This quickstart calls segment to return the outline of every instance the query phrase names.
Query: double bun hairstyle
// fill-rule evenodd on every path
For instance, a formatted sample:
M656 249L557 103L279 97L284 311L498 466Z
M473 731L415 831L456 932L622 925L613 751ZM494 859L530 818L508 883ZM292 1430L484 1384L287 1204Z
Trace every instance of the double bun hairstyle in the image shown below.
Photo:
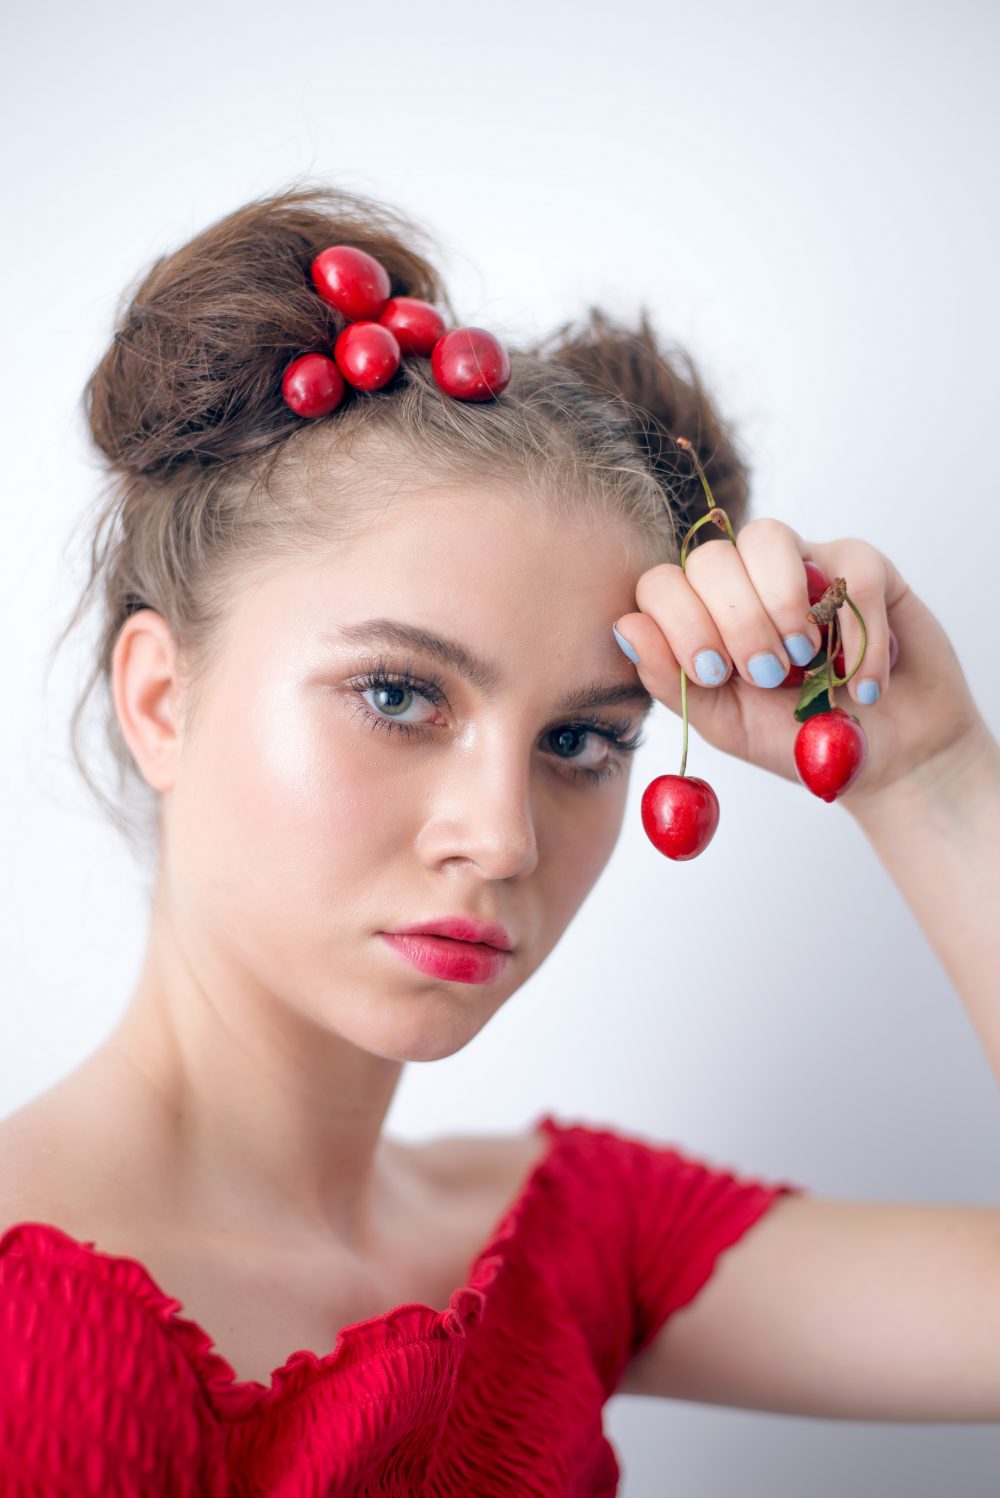
M313 259L329 245L356 245L386 267L393 297L418 297L439 309L450 327L461 323L435 263L437 247L424 227L378 199L322 184L299 184L239 207L154 263L124 295L109 345L86 384L82 406L106 478L92 510L81 517L88 530L88 577L53 655L91 609L99 613L93 666L73 709L69 737L77 767L103 810L140 856L156 844L157 795L140 776L121 733L111 695L111 661L122 624L146 606L160 612L175 637L196 714L198 685L236 589L260 573L353 533L388 496L412 488L496 483L560 514L587 510L626 522L650 560L679 560L679 540L703 510L702 483L675 436L688 438L721 505L737 529L748 506L748 468L687 352L658 338L645 311L625 327L597 307L522 348L503 338L510 360L510 380L497 399L475 403L452 399L438 388L427 358L404 355L398 375L387 387L357 396L327 416L304 422L282 398L282 376L292 360L311 351L328 353L346 324L343 315L317 295L309 274ZM95 695L103 700L103 731L117 775L110 796L91 772L82 743L85 712Z

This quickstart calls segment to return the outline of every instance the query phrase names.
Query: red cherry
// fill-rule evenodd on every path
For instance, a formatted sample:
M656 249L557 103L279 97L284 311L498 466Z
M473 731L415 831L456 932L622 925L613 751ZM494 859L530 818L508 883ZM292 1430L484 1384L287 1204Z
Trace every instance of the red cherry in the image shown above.
M800 667L792 663L789 668L787 676L779 683L779 687L783 688L794 687L801 687L805 677L805 672L808 667Z
M429 356L436 342L442 337L446 330L444 318L430 303L417 298L401 296L390 299L377 319L379 323L389 328L395 336L403 353Z
M439 387L446 393L456 398L471 401L486 401L501 393L508 383L511 375L510 361L506 350L489 331L477 327L460 327L444 334L434 346L431 355L432 374Z
M374 321L360 321L348 325L337 337L334 347L334 357L341 373L353 387L369 392L381 388L393 377L399 368L401 356L400 347L393 333L387 328Z
M313 418L323 416L337 407L346 394L346 385L335 363L320 353L309 353L295 360L286 368L282 382L282 392L287 405L300 416Z
M831 710L808 717L800 726L794 742L794 761L799 778L808 789L827 802L831 802L858 778L868 758L867 738L857 719L838 706Z
M717 828L719 820L719 804L715 792L705 780L697 777L666 774L655 778L646 788L641 799L641 818L644 829L654 846L666 856L676 861L684 861L695 857L707 847Z
M321 251L311 262L312 280L319 295L350 321L378 318L390 296L391 284L389 274L380 262L363 250L347 245L336 245Z

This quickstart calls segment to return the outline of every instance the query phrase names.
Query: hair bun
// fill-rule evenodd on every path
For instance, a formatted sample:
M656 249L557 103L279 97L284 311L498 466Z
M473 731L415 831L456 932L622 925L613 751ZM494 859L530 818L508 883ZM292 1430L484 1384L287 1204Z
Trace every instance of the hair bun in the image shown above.
M206 466L236 462L267 450L299 424L280 394L282 375L290 360L310 351L328 352L346 320L317 295L309 274L313 257L332 243L351 243L377 257L390 273L393 296L409 295L440 304L454 317L437 271L413 245L430 243L427 232L395 210L371 198L329 187L300 187L254 201L222 219L171 254L158 259L126 297L111 343L85 387L84 405L93 440L115 469L135 477L166 478L185 463Z
M677 436L690 440L711 486L716 503L728 511L735 527L745 512L749 497L748 466L739 452L731 424L723 421L688 352L676 344L667 349L652 327L647 312L641 309L637 329L617 323L600 309L591 306L584 323L567 322L553 332L539 349L549 361L572 369L592 388L623 403L628 410L633 438L668 497L682 536L705 511L704 492L691 459L676 445ZM705 526L694 537L692 546L719 533Z

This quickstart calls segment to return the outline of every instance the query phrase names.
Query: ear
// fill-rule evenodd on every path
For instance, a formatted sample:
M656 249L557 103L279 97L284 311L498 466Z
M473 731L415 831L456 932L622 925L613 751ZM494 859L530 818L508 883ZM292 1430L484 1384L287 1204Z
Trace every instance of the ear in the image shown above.
M176 645L171 631L162 615L150 608L144 608L131 615L122 627L113 649L111 680L113 701L124 739L144 779L156 790L168 791L173 788L181 744L177 706L180 690Z

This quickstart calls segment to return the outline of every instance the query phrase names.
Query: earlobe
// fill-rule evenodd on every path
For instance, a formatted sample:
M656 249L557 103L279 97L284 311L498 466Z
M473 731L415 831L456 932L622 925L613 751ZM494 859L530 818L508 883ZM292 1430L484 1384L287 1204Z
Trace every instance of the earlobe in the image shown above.
M177 686L176 649L172 634L163 616L148 607L131 616L121 628L112 655L111 685L114 704L122 734L139 771L150 786L160 792L172 789L180 742L175 705Z

